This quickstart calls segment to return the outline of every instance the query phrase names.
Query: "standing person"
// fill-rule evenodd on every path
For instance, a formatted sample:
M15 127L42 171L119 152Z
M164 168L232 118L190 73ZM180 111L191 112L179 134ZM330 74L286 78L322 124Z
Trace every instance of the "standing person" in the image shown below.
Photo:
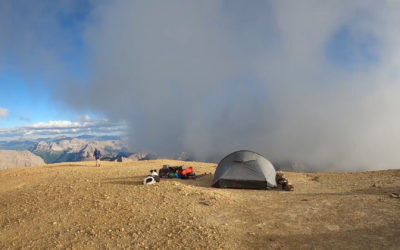
M100 159L101 155L100 150L99 151L96 147L93 155L95 157L96 161L96 167L100 167Z

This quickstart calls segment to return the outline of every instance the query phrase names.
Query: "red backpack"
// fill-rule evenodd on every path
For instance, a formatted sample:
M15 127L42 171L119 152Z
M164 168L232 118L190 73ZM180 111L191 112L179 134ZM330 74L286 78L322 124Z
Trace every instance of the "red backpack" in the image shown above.
M180 170L178 170L178 175L182 178L184 179L194 175L194 171L193 167L187 167L187 168Z

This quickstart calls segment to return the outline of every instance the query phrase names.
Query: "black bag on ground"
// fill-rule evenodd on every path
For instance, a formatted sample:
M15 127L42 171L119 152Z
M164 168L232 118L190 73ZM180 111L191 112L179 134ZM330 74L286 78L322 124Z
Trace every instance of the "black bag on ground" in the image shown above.
M163 165L163 169L162 167L159 171L159 177L162 178L174 178L175 176L176 169L168 165Z

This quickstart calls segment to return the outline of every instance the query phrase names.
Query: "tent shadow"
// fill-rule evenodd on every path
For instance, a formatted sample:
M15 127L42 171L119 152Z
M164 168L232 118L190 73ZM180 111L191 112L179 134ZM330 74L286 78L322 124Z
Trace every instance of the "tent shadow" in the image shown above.
M214 174L210 173L206 174L206 175L199 177L195 179L189 179L169 178L161 178L161 182L168 181L176 181L182 184L190 186L198 187L211 188L216 188L212 186L214 178ZM252 190L256 191L281 192L288 192L278 187L277 188L267 189L269 190L263 189L255 189L249 188L251 189L235 188L226 188L224 189L235 190Z
M206 175L196 179L181 179L177 178L165 179L165 178L160 180L163 181L177 181L182 184L190 186L199 187L210 188L214 188L216 187L212 187L214 176L213 174L208 174ZM275 188L267 190L265 189L252 189L232 188L226 188L224 189L235 190L249 190L265 192L265 191L272 192L288 192L279 188Z

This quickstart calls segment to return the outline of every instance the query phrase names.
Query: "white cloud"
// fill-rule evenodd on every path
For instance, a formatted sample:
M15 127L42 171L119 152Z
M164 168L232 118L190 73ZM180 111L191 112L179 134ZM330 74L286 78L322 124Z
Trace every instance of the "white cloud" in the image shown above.
M7 116L9 112L8 109L0 107L0 118Z
M78 123L80 122L64 121L51 121L47 122L42 122L26 126L29 127L37 129L42 128L42 129L61 128L65 128L80 127L84 127L84 124Z
M24 126L11 128L0 129L0 139L12 140L19 138L27 138L50 137L62 135L69 136L75 136L88 134L93 135L120 135L123 130L125 129L125 125L121 123L114 123L101 119L98 120L91 118L90 121L82 122L84 121L55 121L41 122Z

